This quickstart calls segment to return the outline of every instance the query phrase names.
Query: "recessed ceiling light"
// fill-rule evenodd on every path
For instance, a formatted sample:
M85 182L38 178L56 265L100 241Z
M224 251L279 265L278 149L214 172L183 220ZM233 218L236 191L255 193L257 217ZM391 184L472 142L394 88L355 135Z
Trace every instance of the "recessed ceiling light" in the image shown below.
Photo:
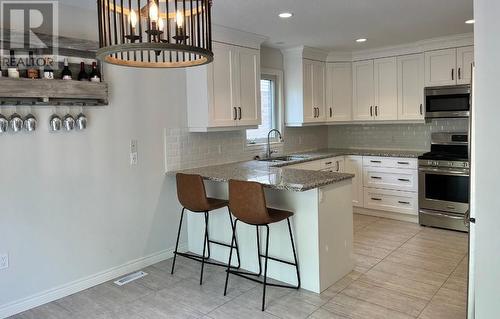
M359 38L361 39L357 39L356 42L361 43L365 42L368 40L365 38Z
M293 13L287 12L282 12L284 13L280 13L279 16L279 17L284 19L291 18L293 15Z
M475 22L475 20L473 19L469 19L471 20L466 20L465 23L468 24L474 24Z

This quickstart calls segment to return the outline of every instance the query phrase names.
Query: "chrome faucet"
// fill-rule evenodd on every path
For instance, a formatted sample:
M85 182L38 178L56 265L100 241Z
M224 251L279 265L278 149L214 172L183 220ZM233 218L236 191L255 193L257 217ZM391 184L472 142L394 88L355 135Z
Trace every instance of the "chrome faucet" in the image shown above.
M278 135L281 142L285 141L283 140L282 135L280 131L276 129L273 129L269 131L267 138L267 149L266 156L267 158L271 158L273 151L271 150L270 139L270 135L274 132L276 132Z

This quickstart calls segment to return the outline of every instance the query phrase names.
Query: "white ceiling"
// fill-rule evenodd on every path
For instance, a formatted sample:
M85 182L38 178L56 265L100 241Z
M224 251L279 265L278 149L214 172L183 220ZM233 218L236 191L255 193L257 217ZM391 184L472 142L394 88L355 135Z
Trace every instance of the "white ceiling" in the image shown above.
M473 17L473 0L214 0L213 14L215 23L267 36L271 39L265 44L275 47L286 47L305 45L319 48L341 50L364 49L406 43L441 36L472 32L474 27L463 22ZM278 12L294 12L294 17L284 20L278 18ZM369 38L365 44L359 44L354 41L359 38Z
M473 0L214 0L213 19L214 23L270 37L267 46L278 47L288 47L303 45L340 51L372 48L406 43L441 36L472 32L474 27L463 22L473 17ZM61 0L62 3L95 9L95 0ZM278 18L277 14L284 11L293 12L295 17L285 20ZM359 44L354 41L358 38L368 38L367 43Z

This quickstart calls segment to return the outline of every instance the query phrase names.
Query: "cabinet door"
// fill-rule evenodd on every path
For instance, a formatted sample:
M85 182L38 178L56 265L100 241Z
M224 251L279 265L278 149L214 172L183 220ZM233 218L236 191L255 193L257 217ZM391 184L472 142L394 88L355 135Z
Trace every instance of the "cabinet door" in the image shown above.
M397 61L395 57L379 59L374 60L374 77L375 97L374 110L375 120L397 120L397 108L398 104L397 95Z
M353 205L359 207L363 207L363 163L362 156L345 156L344 173L354 174L356 176L352 180L352 197Z
M430 51L425 53L425 75L426 79L425 84L427 86L432 86L455 85L457 80L456 63L457 65L456 49L448 49L442 50Z
M238 116L238 125L243 126L252 126L261 124L261 110L260 87L260 53L256 50L239 48L238 64L237 69L239 93L239 104L237 105L239 113Z
M313 70L312 75L313 79L312 83L313 87L313 108L316 107L316 113L315 122L323 122L326 120L325 103L325 92L326 70L326 63L317 61L313 61Z
M469 46L467 47L462 47L457 49L457 84L471 84L471 75L472 67L474 60L474 46Z
M327 66L326 95L326 117L328 122L345 121L350 121L352 118L352 67L351 63L328 63Z
M424 119L423 101L424 91L424 54L415 54L413 55L402 56L398 57L398 120L420 120Z
M313 76L314 68L313 61L307 60L303 60L303 121L306 123L314 122L316 119L316 115L317 113L314 107L313 88Z
M210 110L210 127L236 126L236 116L235 111L237 96L234 86L236 82L233 75L238 53L237 52L234 47L227 45L218 43L214 43L213 47L214 55L214 60L211 66L213 68L212 79L209 79L209 84L214 86L210 89L213 93L213 104Z
M365 120L370 120L373 118L374 84L374 72L373 59L368 61L362 61L353 63L353 119L362 121Z

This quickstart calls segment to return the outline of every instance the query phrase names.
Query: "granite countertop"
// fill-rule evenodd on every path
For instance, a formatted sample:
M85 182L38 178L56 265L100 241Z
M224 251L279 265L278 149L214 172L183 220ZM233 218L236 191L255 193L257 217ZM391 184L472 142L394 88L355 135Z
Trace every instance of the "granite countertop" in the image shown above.
M394 150L372 149L333 149L322 149L314 151L302 152L292 154L294 155L303 156L305 159L300 159L289 162L276 163L275 166L280 167L289 165L293 164L297 164L314 160L318 160L331 157L351 155L366 156L390 157L407 158L417 158L427 151L403 150Z
M299 155L301 158L286 162L281 162L249 161L196 168L178 171L182 173L195 174L201 175L204 179L220 182L226 182L231 179L251 181L259 182L265 186L274 189L292 191L305 191L350 179L355 176L351 174L320 171L313 171L290 168L286 166L332 157L350 155L415 158L424 153L417 151L387 150L351 149L324 149L315 151L296 153L292 155Z

